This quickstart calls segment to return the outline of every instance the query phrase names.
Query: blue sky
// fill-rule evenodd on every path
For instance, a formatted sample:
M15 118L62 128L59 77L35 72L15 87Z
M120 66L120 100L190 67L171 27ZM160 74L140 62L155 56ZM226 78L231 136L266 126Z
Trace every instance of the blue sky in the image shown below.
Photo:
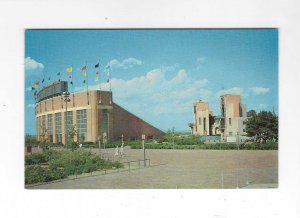
M37 81L41 82L44 77L46 82L39 87L59 79L56 73L61 72L60 79L66 80L68 75L65 70L68 66L73 66L74 87L76 91L84 90L83 78L81 74L81 67L87 64L90 89L96 89L100 86L95 80L94 65L100 61L100 77L102 89L109 90L105 70L106 65L111 65L111 78L114 102L155 126L165 131L174 127L178 131L189 131L188 123L193 121L193 110L192 103L200 99L209 102L210 108L216 115L220 114L219 103L219 95L224 94L241 94L243 103L247 104L247 110L253 109L257 111L265 110L278 112L278 31L274 29L200 29L198 30L26 30L25 36L25 132L29 134L35 134L34 102L33 93L30 88ZM51 81L47 80L51 74Z

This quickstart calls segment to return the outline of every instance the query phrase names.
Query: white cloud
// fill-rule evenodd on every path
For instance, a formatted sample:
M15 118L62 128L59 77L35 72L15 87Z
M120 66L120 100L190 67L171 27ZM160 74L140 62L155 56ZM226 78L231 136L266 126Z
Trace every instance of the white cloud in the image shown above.
M195 60L199 63L202 63L206 61L206 58L202 56L203 57L199 57Z
M27 107L30 108L34 108L35 106L35 104L28 104Z
M27 71L42 70L44 69L44 65L29 57L26 57L25 60L25 70Z
M221 90L216 93L216 97L220 97L221 95L230 94L239 95L243 95L244 93L243 94L243 89L239 87L232 87L234 88L225 89Z
M250 88L249 88L251 92L255 95L258 95L267 93L271 90L269 88L261 87L252 87Z
M116 59L111 60L107 65L110 65L110 67L115 69L119 68L126 69L133 67L135 65L142 65L142 61L139 60L132 57L125 59L121 61L119 61Z
M192 109L192 103L199 99L208 100L214 94L209 90L204 88L208 83L208 79L194 80L190 77L189 77L185 69L179 69L172 78L166 78L166 73L169 69L165 67L154 69L144 75L127 80L112 78L111 80L112 88L114 95L114 101L118 104L141 117L150 117L154 115L161 116L167 113L170 114L177 114L185 112L190 112ZM101 86L102 90L109 90L109 83L102 83ZM89 89L99 89L98 84ZM76 90L80 89L78 86Z

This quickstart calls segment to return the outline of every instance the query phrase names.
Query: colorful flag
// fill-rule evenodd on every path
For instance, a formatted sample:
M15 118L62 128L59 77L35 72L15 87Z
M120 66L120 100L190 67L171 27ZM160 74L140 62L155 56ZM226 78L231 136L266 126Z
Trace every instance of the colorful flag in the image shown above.
M98 75L99 73L99 71L97 71L94 73Z
M97 75L95 78L95 81L98 81L99 79Z
M86 70L86 68L88 67L84 66L82 67L82 71Z
M57 76L60 76L60 72L59 73L58 71Z
M41 83L37 81L35 84L37 86Z
M98 68L99 67L99 63L95 65L95 68Z
M86 72L83 72L82 75L84 77L86 77Z
M70 75L67 77L71 79L72 77L72 75Z
M66 67L66 72L71 73L72 71L72 67L68 67L67 69Z
M37 91L35 91L34 94L35 97L37 95Z

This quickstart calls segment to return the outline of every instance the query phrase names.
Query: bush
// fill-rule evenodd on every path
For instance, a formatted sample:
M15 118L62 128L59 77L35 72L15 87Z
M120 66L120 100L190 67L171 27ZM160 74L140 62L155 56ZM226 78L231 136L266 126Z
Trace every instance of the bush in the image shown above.
M43 167L39 166L27 166L25 170L25 183L29 184L41 182L46 182L67 177L67 176L76 174L87 173L97 170L102 169L120 168L123 167L122 163L103 160L98 156L94 155L90 152L83 150L77 150L75 151L63 151L59 152L55 151L48 151L41 154L34 154L26 157L25 161L26 165L38 164L48 162L48 168Z
M31 184L43 182L47 182L59 179L62 179L66 177L66 175L62 169L50 169L44 168L40 166L30 166L25 168L25 184Z
M39 153L33 154L30 155L25 157L25 165L32 165L45 163L51 160L53 157L59 153L56 151L50 150L43 153Z
M244 143L240 145L240 149L247 150L278 150L278 142L268 142L266 143Z

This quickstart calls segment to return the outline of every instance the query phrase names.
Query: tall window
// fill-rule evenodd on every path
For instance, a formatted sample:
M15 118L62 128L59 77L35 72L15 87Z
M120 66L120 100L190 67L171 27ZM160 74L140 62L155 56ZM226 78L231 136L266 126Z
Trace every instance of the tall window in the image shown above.
M62 142L62 132L61 125L62 124L61 120L62 122L61 117L61 113L55 113L55 130L56 138L57 142Z
M65 118L66 116L67 118L67 130L68 130L72 127L73 123L73 111L68 111L67 113L67 117L66 114L66 111L65 114Z
M42 118L42 130L45 131L46 129L46 115L43 115Z
M85 141L86 140L87 130L87 114L86 109L82 109L84 110L77 110L76 114L77 126L78 134L79 138L79 142Z
M103 125L102 123L103 129L103 133L106 133L108 137L108 111L107 110L103 110Z
M206 118L204 117L203 119L204 131L206 131Z
M199 125L201 125L201 117L199 117Z
M231 118L229 118L229 125L231 126L232 125Z
M51 142L53 142L53 133L52 118L52 114L48 114L47 117L48 135L50 143Z
M36 133L39 137L39 127L40 129L39 124L39 117L36 117Z

